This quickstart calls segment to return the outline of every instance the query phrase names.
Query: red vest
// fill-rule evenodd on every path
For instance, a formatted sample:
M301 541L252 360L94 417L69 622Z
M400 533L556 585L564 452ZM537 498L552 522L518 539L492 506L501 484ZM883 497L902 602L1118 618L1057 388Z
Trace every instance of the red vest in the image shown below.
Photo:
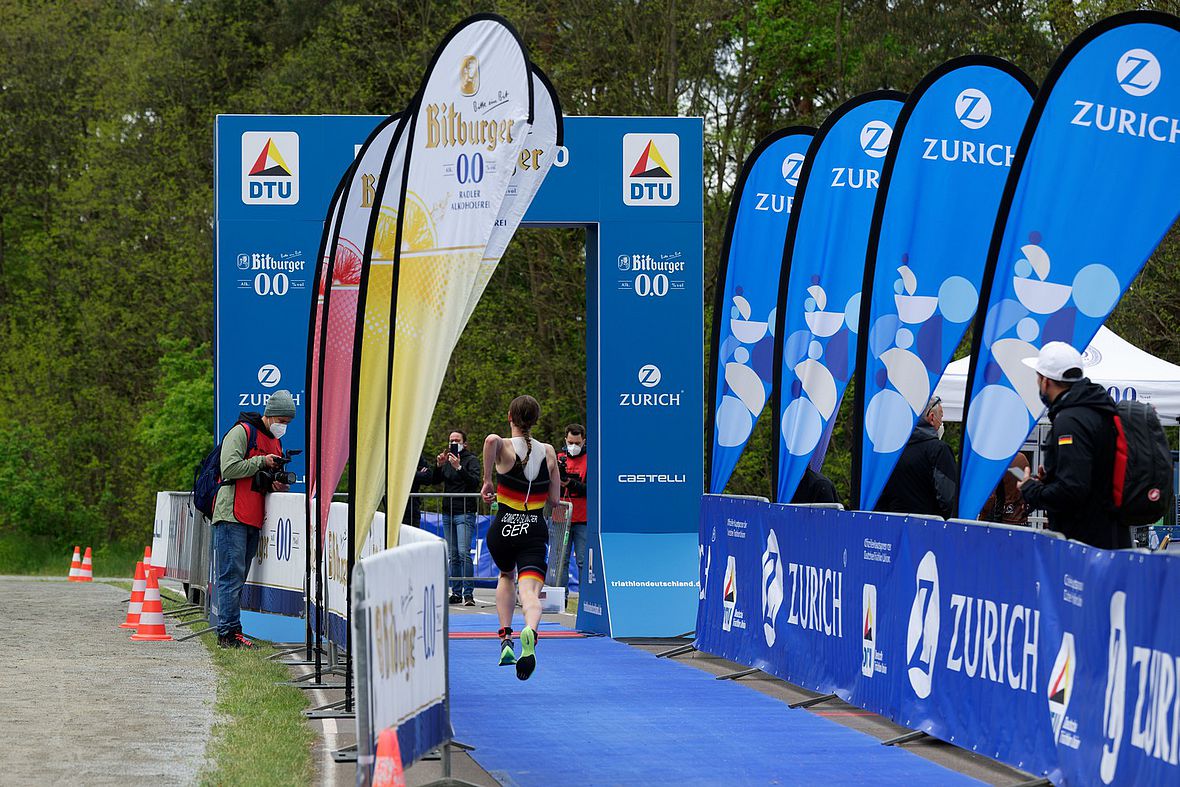
M584 483L587 475L587 454L585 450L576 457L562 451L566 458L566 469L569 474L576 476ZM568 490L563 489L562 499L572 502L571 522L583 523L587 521L587 500L585 496L579 496L575 497L568 494Z
M238 522L255 527L261 528L264 520L266 494L252 490L252 477L235 480L233 516ZM283 455L281 441L260 430L256 430L257 434L255 447L248 450L246 458L269 455ZM242 423L242 426L248 430L255 430L254 426Z

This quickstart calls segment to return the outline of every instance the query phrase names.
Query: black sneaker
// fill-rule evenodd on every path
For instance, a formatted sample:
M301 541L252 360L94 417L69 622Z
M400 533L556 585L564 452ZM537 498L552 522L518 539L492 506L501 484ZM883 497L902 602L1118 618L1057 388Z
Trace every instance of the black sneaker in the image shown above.
M241 648L242 646L238 641L235 634L228 634L226 635L218 634L218 646L224 649L232 649Z
M462 603L462 599L460 595L452 593L449 598L449 604L458 604Z
M250 639L244 636L242 632L238 631L233 636L238 644L237 647L245 649L256 649L258 646Z
M472 596L467 596L463 602L464 606L473 607L477 604Z

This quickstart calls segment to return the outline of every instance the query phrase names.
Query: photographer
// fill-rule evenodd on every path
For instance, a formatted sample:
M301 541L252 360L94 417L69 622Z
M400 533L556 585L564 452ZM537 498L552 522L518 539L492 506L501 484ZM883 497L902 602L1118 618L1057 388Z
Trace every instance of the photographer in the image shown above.
M261 417L257 412L243 412L223 440L220 458L221 485L217 493L213 514L213 543L216 565L216 584L218 644L224 648L252 648L254 644L242 634L240 619L240 602L250 563L256 553L265 515L266 495L273 491L288 491L290 476L283 476L285 461L280 440L295 415L295 403L289 390L279 390L271 394Z
M468 606L474 606L474 568L471 551L476 529L476 515L478 511L478 497L466 498L444 498L442 508L442 522L449 548L451 576L463 578L451 590L449 602L453 604L463 603ZM479 459L467 449L466 431L452 430L447 448L436 456L436 466L432 483L442 483L444 493L479 493L481 469Z
M583 425L574 423L567 426L565 437L565 446L558 454L558 464L561 476L562 500L572 502L570 541L572 551L576 554L579 582L583 582L587 527L586 494L587 462L585 429Z

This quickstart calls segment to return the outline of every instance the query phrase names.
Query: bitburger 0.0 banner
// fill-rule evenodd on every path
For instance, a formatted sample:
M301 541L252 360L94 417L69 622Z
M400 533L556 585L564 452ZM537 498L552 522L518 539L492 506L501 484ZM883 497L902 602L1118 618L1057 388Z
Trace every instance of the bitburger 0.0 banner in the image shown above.
M966 56L945 63L926 76L909 97L898 118L893 143L882 172L881 194L875 208L865 268L860 332L857 347L856 413L864 416L853 420L852 500L863 511L875 506L913 429L975 313L993 227L1003 188L1032 102L1033 82L1010 62L986 56Z
M773 442L776 500L789 502L836 412L853 371L867 241L883 163L904 94L894 91L878 91L856 97L832 112L812 141L802 170L782 256L783 263L776 317L774 372L775 432Z
M460 323L460 335L467 324L523 217L558 155L558 149L564 144L563 119L559 99L550 81L538 67L531 65L533 93L533 119L497 218Z
M707 441L708 492L722 493L748 441L772 390L775 313L784 240L807 148L816 131L809 127L792 127L776 131L759 142L745 162L733 192L717 276L710 364L710 385Z
M316 515L308 522L318 522L321 533L326 529L329 506L348 459L352 368L358 296L363 270L364 251L377 180L403 115L394 115L382 122L362 145L353 164L344 175L329 213L313 302L311 354L308 365L306 389L310 398L308 429L308 478L309 512ZM319 501L316 510L311 510L315 500Z
M961 467L960 516L975 516L1044 410L1034 371L1022 363L1047 342L1063 341L1083 351L1176 219L1180 205L1180 19L1156 12L1134 12L1109 18L1087 30L1068 46L1052 69L1036 99L1005 189L989 255L990 287L982 296L987 308L977 313Z
M387 511L403 510L442 382L489 241L533 116L533 95L530 66L517 32L501 17L482 15L467 19L452 30L436 54L420 91L420 102L412 116L405 172L398 197L391 335L387 362L388 386L386 481ZM396 547L401 517L388 516L387 545ZM369 522L357 518L357 539L362 542ZM398 193L387 187L386 199Z

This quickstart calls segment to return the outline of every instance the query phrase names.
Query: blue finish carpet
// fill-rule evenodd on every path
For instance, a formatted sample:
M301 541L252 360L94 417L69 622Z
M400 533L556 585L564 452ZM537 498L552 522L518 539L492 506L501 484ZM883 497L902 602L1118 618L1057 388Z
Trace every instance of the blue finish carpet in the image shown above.
M527 683L517 680L514 669L497 667L498 642L454 639L450 642L452 717L456 740L476 746L471 756L505 785L719 785L803 784L946 785L979 783L897 748L884 747L874 738L801 710L791 710L784 703L733 681L717 681L712 675L605 638L545 640L543 624L537 649L538 669ZM452 615L451 630L496 629L495 617L483 615Z

